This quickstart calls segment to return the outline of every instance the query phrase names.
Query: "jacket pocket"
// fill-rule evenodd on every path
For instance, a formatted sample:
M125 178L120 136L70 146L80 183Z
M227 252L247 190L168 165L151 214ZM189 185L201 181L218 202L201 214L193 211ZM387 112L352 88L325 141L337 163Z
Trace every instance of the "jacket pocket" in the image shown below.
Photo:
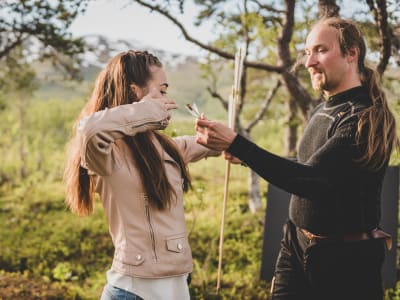
M119 261L120 261L125 264L136 266L138 266L144 263L145 259L145 258L144 254L139 251L135 249L116 249L115 251L114 258Z
M180 234L182 235L178 235L170 236L166 237L166 246L168 251L172 252L181 253L185 252L187 247L188 247L187 239L185 234Z

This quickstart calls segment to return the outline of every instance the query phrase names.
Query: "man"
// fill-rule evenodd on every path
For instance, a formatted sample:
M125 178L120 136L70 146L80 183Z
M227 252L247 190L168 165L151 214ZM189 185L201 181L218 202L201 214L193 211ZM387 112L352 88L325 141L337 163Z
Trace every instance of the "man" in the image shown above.
M380 193L384 174L394 145L399 145L394 118L387 105L385 96L373 71L364 64L366 47L360 31L352 22L338 18L328 18L320 21L313 27L306 40L304 63L309 72L313 88L322 91L328 100L314 109L299 146L296 163L260 148L222 124L214 121L206 120L204 115L196 121L197 142L213 149L226 151L225 158L235 163L242 161L268 181L292 194L289 209L289 219L284 228L280 252L276 263L274 284L271 288L271 299L319 299L352 300L383 299L381 276L381 268L385 253L385 233L379 230L380 214Z

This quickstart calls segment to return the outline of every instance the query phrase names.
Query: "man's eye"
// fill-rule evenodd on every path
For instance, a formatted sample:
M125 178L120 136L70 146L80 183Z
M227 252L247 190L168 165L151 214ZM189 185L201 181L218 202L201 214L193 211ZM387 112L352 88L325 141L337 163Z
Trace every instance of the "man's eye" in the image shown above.
M160 91L160 92L162 95L166 95L167 93L167 91Z

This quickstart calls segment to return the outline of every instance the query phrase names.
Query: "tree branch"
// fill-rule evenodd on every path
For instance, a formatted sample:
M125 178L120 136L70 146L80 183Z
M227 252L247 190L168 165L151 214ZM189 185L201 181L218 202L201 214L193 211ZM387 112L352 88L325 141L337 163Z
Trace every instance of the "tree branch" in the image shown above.
M285 19L283 23L283 27L282 32L278 40L278 54L280 59L285 67L285 72L281 73L283 81L286 86L289 93L296 101L301 110L304 119L308 118L309 105L313 102L312 98L305 88L301 84L299 80L293 73L289 72L292 62L290 54L290 47L289 47L293 31L294 23L295 0L285 0L286 6Z
M270 90L263 103L260 110L258 111L256 115L246 128L245 131L250 132L255 125L257 125L258 122L263 119L265 113L269 106L271 102L271 101L276 94L281 85L281 81L277 80L276 84L272 90Z
M259 8L276 13L284 13L284 11L282 10L275 9L274 7L269 5L259 3L261 2L256 0L250 0L255 3L259 6Z
M377 71L380 76L382 76L388 64L391 54L391 42L393 33L389 27L387 21L388 17L386 4L386 0L376 0L377 6L376 8L375 5L374 0L367 0L370 10L374 17L378 30L378 35L380 39L380 59L377 67Z
M292 63L291 58L289 45L292 37L294 24L294 14L295 0L285 0L287 8L285 12L285 18L283 23L283 27L280 35L278 38L278 54L282 64L284 65L286 69L289 68Z
M211 88L209 85L207 88L207 90L213 98L215 98L220 101L225 110L228 110L228 101L223 98L216 90L215 88Z
M339 15L339 13L340 7L337 5L335 0L319 0L318 3L318 14L319 18L326 17L338 17Z
M235 60L235 55L231 53L222 50L216 47L206 44L191 36L181 22L180 22L173 16L167 11L163 9L158 5L153 5L144 1L140 0L132 0L141 5L159 13L167 18L175 24L181 31L185 39L190 42L202 48L223 58L231 60ZM244 61L244 65L252 68L257 69L273 72L280 73L284 71L284 66L276 66L260 62Z
M24 39L22 37L23 35L21 34L19 35L18 35L16 39L12 42L11 43L7 43L6 47L0 51L0 59L6 56L16 47L22 43Z

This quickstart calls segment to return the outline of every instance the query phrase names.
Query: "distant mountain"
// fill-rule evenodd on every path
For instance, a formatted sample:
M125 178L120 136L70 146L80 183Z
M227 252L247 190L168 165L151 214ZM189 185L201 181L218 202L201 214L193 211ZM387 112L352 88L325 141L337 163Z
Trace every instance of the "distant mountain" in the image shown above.
M146 50L157 56L163 63L172 66L183 64L188 60L197 62L199 58L198 57L185 55L178 53L174 53L142 44L142 43L135 40L124 40L118 39L114 40L100 35L90 35L83 37L91 49L89 53L85 54L84 62L102 67L107 63L110 58L119 53L130 49L141 50Z
M80 72L83 81L67 81L63 77L49 62L36 62L35 69L38 75L39 84L40 88L33 94L36 99L52 99L69 100L75 98L87 99L92 91L95 79L100 71L106 64L110 58L120 52L132 49L147 50L156 55L163 64L167 74L170 85L168 92L169 96L177 101L181 108L176 113L183 116L188 115L183 107L187 103L191 103L196 102L203 112L211 112L206 115L211 116L226 115L220 103L211 97L207 89L208 84L202 73L200 66L199 58L194 56L189 56L148 47L136 41L116 40L111 40L99 35L86 36L86 40L91 50L83 55L83 65ZM231 89L227 87L227 92Z

